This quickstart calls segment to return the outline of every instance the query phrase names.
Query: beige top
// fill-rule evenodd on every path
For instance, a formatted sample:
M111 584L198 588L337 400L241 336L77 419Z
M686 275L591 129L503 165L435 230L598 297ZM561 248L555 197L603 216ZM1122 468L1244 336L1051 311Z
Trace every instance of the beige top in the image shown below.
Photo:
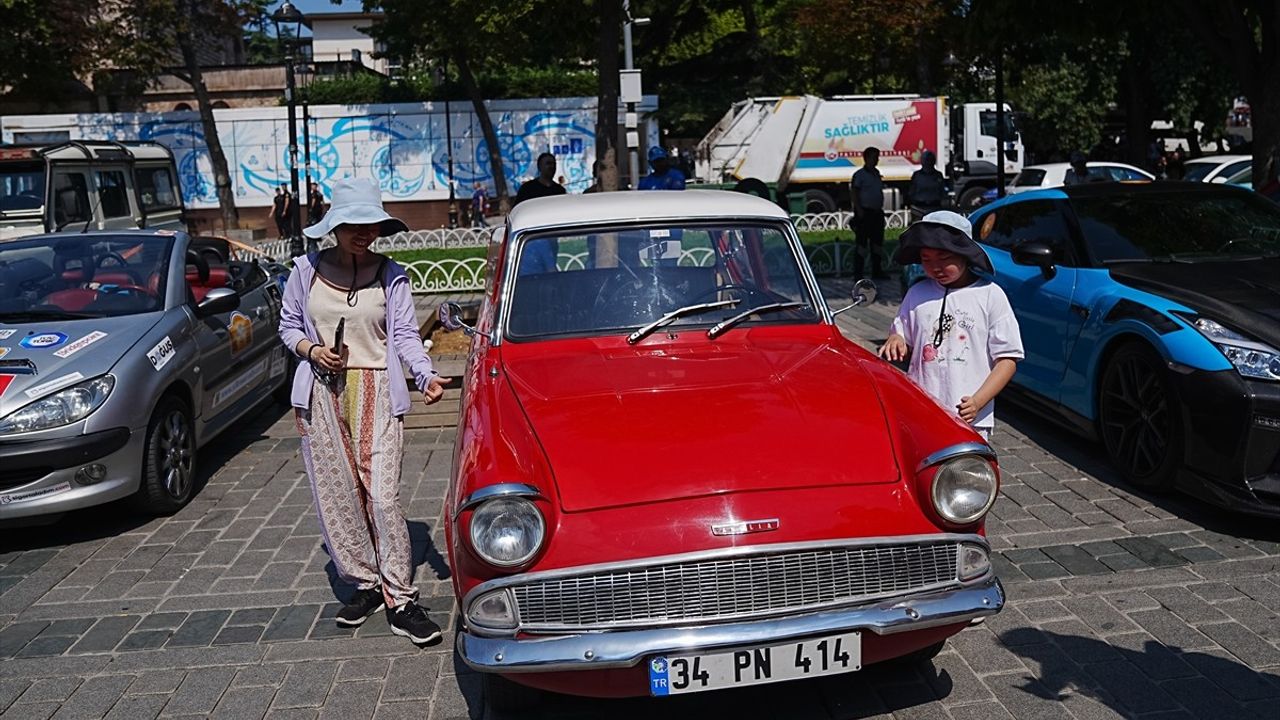
M382 285L376 282L357 291L354 307L348 305L346 290L334 287L317 274L307 301L307 311L314 323L322 344L331 345L340 318L346 318L343 342L347 349L345 358L347 368L382 369L387 368L386 297Z

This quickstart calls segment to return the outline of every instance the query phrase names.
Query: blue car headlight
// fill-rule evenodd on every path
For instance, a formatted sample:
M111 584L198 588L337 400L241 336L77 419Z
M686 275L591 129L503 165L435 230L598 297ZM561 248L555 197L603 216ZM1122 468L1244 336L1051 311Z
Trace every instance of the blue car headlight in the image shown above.
M114 387L115 378L108 374L81 383L42 398L0 418L0 435L50 429L70 424L83 419L99 408L105 401Z
M1247 337L1226 327L1214 320L1203 317L1190 317L1185 319L1220 351L1243 377L1270 380L1280 380L1280 351L1266 344Z

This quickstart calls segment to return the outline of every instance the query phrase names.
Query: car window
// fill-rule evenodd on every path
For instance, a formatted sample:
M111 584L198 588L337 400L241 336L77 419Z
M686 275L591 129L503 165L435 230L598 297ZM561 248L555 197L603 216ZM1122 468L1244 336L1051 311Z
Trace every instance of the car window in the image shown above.
M1016 187L1037 187L1043 184L1046 172L1041 169L1023 169L1015 178L1013 184Z
M126 217L131 215L127 186L124 173L117 170L98 170L96 174L97 187L99 196L98 201L101 207L103 218L109 218Z
M1194 182L1202 182L1219 164L1215 162L1196 162L1185 164L1185 168L1182 180Z
M27 210L35 210L44 206L45 182L45 172L42 165L34 164L0 164L0 213Z
M1125 181L1147 180L1146 176L1132 169L1121 166L1106 166L1105 171L1108 177L1112 180L1120 182Z
M978 224L979 240L985 244L1008 251L1012 250L1018 243L1030 240L1046 242L1054 249L1059 263L1066 262L1070 256L1068 249L1070 245L1070 230L1059 203L1052 200L1032 200L1034 201L1016 202L995 210L981 219Z
M1230 164L1218 175L1222 177L1230 178L1244 170L1244 169L1252 167L1252 159L1247 160L1242 160Z
M88 222L91 218L87 178L82 172L58 171L54 177L54 211L56 227L60 229L69 223Z
M140 167L135 172L135 180L143 208L148 211L175 208L179 206L177 190L171 171L165 167L152 168Z
M685 317L672 324L708 326L754 307L781 302L799 302L802 306L752 317L742 324L819 321L820 317L805 281L805 273L782 225L744 224L676 225L654 224L611 228L587 233L546 234L520 239L507 333L513 339L574 335L624 334L687 305L732 300L736 304Z
M173 236L76 234L19 240L0 245L0 322L45 315L55 318L71 313L92 317L114 317L158 310L164 306L167 269Z
M1221 187L1211 192L1164 192L1072 198L1071 203L1079 220L1081 230L1091 253L1101 262L1136 260L1175 260L1189 262L1201 259L1246 258L1280 253L1280 207L1253 194Z

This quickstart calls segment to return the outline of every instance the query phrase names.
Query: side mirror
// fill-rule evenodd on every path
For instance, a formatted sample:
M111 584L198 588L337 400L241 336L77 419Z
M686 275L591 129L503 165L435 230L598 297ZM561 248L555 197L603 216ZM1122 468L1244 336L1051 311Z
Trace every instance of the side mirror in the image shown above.
M445 302L438 305L437 316L440 324L446 331L451 332L461 329L469 337L479 334L475 327L467 324L462 318L462 310L459 304L455 302Z
M204 298L196 306L194 311L197 318L202 318L233 311L240 307L241 299L238 293L233 289L224 287L210 290Z
M1039 240L1023 241L1015 246L1011 252L1014 263L1019 265L1039 267L1044 277L1049 280L1056 275L1054 252L1048 243Z
M861 279L856 282L852 291L852 304L833 312L832 315L834 316L856 307L873 303L877 297L878 291L876 286L870 279Z

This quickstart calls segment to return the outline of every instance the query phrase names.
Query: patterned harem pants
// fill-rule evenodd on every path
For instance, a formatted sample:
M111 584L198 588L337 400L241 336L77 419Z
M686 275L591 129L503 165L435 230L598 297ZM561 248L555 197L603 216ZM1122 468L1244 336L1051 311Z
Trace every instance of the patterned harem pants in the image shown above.
M401 419L392 415L388 378L385 370L348 369L334 388L317 381L313 386L309 410L296 410L297 425L301 436L302 453L329 555L341 577L361 589L380 586L388 607L397 607L416 598L419 591L412 585L413 561L407 524L399 505L399 484L403 447L403 427Z

